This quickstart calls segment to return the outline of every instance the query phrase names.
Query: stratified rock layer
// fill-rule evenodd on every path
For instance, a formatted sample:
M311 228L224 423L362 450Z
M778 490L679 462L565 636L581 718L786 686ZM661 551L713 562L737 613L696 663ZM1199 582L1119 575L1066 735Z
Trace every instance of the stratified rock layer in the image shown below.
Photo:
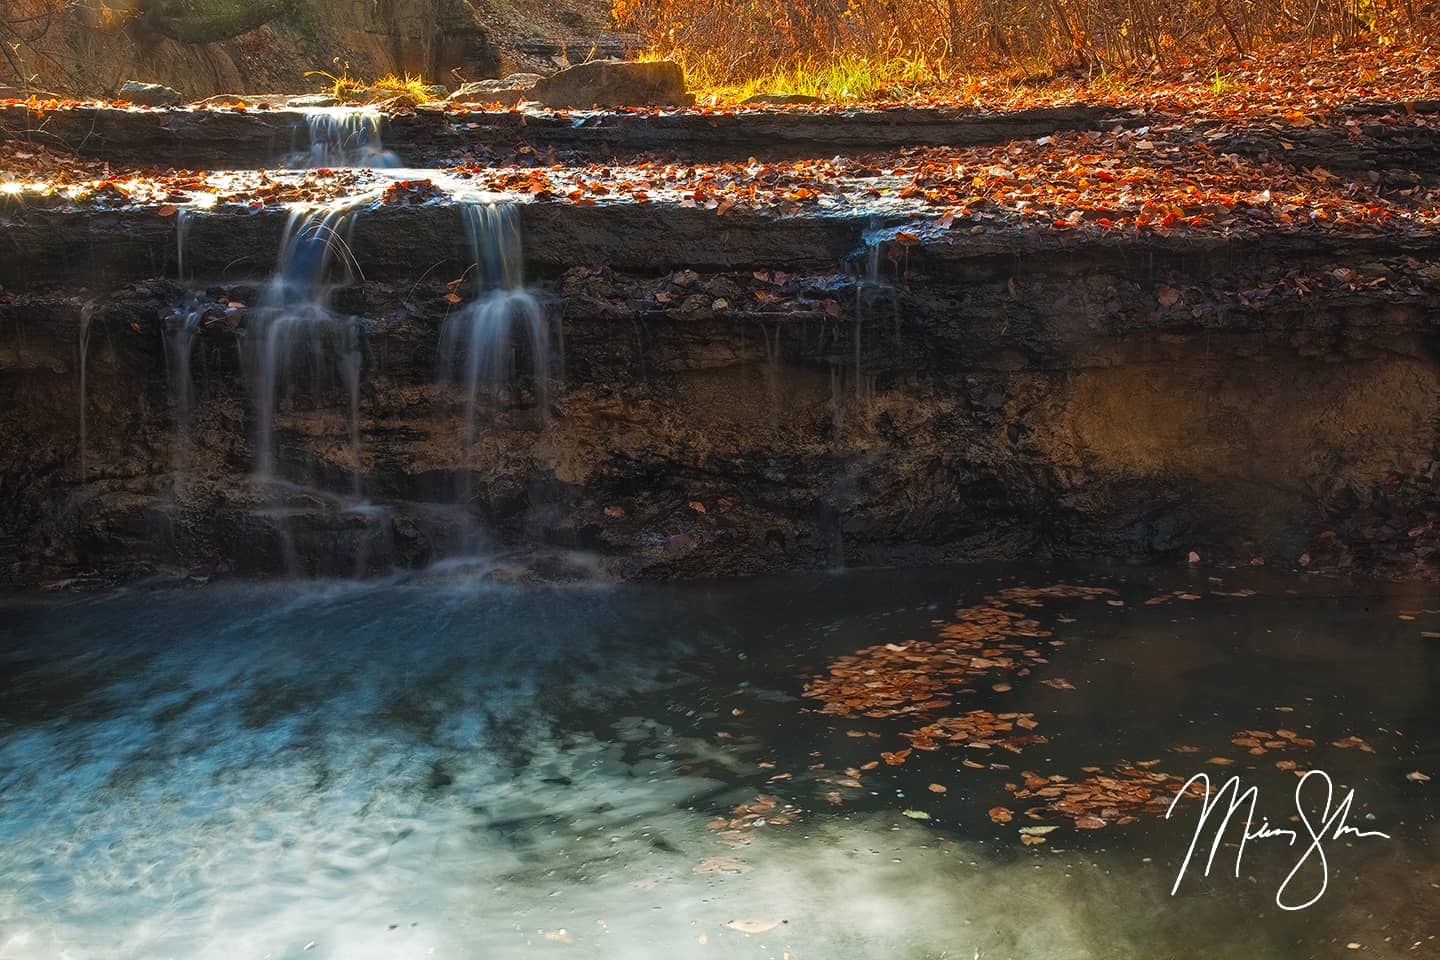
M458 550L479 529L492 549L580 549L618 577L709 576L837 565L998 558L1218 559L1433 575L1440 538L1440 244L1432 238L1313 234L1085 240L1043 228L879 242L873 278L839 272L838 262L861 255L862 222L836 218L717 217L659 204L580 208L535 203L521 210L528 264L563 331L564 357L542 411L528 375L482 403L477 444L462 457L459 395L435 384L439 335L464 258L457 214L443 204L368 213L352 238L363 280L336 293L337 309L362 318L361 462L354 463L342 392L322 381L285 399L277 416L282 502L253 482L255 420L239 360L281 225L275 214L217 213L195 225L186 259L193 290L154 277L173 274L173 216L29 211L8 233L44 281L0 298L0 536L12 581L156 571L351 574L422 565ZM180 306L201 316L192 362L196 408L183 424L177 414L162 333ZM84 454L79 444L81 318L88 316ZM47 276L44 257L73 257ZM348 495L356 470L365 504Z

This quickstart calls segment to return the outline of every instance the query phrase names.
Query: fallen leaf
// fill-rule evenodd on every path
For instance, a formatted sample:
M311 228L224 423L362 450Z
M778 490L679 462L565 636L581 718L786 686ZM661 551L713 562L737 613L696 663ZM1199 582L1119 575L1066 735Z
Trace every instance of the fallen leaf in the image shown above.
M710 857L702 860L692 868L693 872L699 874L719 873L724 874L741 874L747 872L749 868L736 858L730 857Z

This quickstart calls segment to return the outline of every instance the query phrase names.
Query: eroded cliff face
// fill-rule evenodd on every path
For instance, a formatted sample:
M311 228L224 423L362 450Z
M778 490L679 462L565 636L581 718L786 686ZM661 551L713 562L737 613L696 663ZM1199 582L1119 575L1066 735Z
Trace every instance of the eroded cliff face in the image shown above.
M236 36L224 26L233 19L246 21L247 0L213 0L200 4L176 4L163 15L130 14L131 5L35 4L21 11L24 29L11 35L11 56L0 60L0 97L37 91L83 97L114 97L126 79L165 83L194 100L224 95L313 92L325 83L312 71L343 72L370 81L387 74L411 74L454 86L458 76L473 80L525 69L555 69L564 57L612 56L638 48L638 37L611 33L608 5L590 0L508 0L503 4L457 0L310 0Z
M152 572L374 574L472 551L565 554L549 575L582 562L621 578L694 577L828 566L990 558L1096 557L1123 560L1224 560L1434 576L1440 511L1440 252L1418 243L1273 239L1083 243L1018 236L878 243L874 278L837 269L793 272L763 255L700 270L647 271L549 263L544 249L526 248L563 348L542 407L523 355L511 386L480 401L475 444L464 456L463 396L437 381L439 330L451 312L448 264L418 279L359 281L336 294L336 309L360 318L363 352L357 465L344 386L319 363L278 406L276 485L255 482L257 417L244 366L259 278L181 285L163 280L27 290L0 299L0 530L12 582ZM185 415L165 337L184 310L200 316L191 364L195 402ZM611 238L643 250L645 233ZM386 236L377 224L367 242L383 250ZM85 348L82 450L80 342Z

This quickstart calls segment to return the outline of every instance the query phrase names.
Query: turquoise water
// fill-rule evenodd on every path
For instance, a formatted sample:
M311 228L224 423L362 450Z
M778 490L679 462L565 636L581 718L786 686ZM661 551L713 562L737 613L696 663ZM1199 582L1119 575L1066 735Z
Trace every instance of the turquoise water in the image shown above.
M1440 639L1440 602L1426 589L1220 572L990 566L788 577L712 584L530 588L422 578L376 584L287 583L136 590L89 598L10 597L0 616L0 958L303 958L514 957L1070 958L1440 956L1440 866L1435 795L1440 779ZM858 649L935 638L942 622L1006 586L1042 587L1059 582L1114 588L1110 599L1049 599L1024 611L1053 633L1033 674L977 683L957 709L1031 713L1048 742L1009 752L950 746L865 770L924 720L827 716L804 684ZM1033 821L1006 788L1024 771L1084 778L1083 767L1156 760L1155 771L1243 776L1273 824L1289 821L1297 775L1273 765L1283 755L1356 795L1349 823L1390 835L1326 843L1328 888L1316 905L1281 911L1274 895L1299 853L1274 840L1251 842L1237 880L1230 846L1207 879L1192 871L1173 897L1170 890L1194 830L1195 812L1082 831L1062 816ZM1313 749L1252 756L1229 742L1244 730L1283 728L1317 742ZM1044 844L1021 845L1019 826L1056 824ZM995 823L989 809L1013 809L1014 821Z

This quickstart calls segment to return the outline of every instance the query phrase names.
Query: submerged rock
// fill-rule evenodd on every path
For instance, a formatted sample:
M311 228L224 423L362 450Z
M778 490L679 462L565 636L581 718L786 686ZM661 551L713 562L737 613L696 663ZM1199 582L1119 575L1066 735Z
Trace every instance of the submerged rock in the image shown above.
M532 73L514 73L503 78L469 82L465 83L446 98L451 102L487 103L498 103L504 106L512 106L528 98L536 83L542 79L541 75Z
M686 93L683 72L679 64L672 61L639 62L618 60L599 60L574 66L536 83L532 91L534 99L550 107L559 109L599 107L643 106L684 106L694 103L693 95Z
M336 97L326 94L315 94L293 97L285 101L286 107L297 108L319 108L337 106L342 102Z
M179 106L183 101L183 95L175 89L162 85L130 80L121 85L117 98L134 104L146 106Z

